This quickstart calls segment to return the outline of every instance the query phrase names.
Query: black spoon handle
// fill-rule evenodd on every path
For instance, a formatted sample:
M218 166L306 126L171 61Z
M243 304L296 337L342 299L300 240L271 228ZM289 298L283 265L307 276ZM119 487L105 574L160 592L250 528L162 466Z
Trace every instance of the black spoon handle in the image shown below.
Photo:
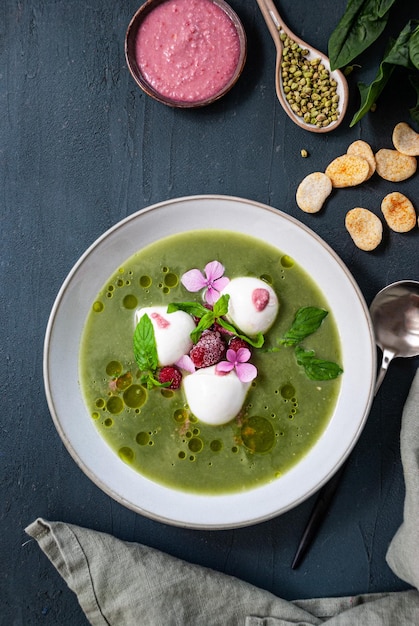
M314 539L329 508L347 463L344 463L333 476L321 489L313 508L291 566L295 570L301 563L307 551Z

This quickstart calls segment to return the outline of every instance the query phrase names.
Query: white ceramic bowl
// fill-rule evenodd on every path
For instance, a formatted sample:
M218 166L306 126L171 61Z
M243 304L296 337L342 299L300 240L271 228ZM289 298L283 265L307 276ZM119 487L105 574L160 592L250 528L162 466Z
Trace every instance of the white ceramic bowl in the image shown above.
M124 219L101 236L83 255L70 272L55 301L47 328L44 351L44 376L47 399L55 425L67 449L83 471L96 485L121 504L145 516L173 525L205 529L222 529L249 525L269 519L294 507L316 492L335 472L351 452L365 424L373 397L376 368L376 349L369 313L361 292L347 268L331 248L314 233L295 219L275 209L253 201L223 196L193 196L163 202L144 209ZM97 294L114 270L139 249L168 235L191 230L220 227L260 238L290 256L308 272L323 292L334 315L340 335L344 373L336 407L328 425L318 441L307 455L291 470L276 481L242 493L214 496L201 496L172 490L146 479L120 460L98 433L84 403L79 383L79 345L86 317Z

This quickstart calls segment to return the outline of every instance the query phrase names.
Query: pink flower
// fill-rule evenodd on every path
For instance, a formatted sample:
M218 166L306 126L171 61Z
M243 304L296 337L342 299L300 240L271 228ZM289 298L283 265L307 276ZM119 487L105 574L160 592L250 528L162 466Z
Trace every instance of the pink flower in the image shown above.
M240 348L237 352L232 349L227 350L226 356L228 361L221 361L216 366L216 373L225 374L235 369L238 378L242 383L251 382L257 375L257 368L253 365L247 362L252 354L248 348Z
M189 292L196 292L206 288L205 295L205 300L209 305L213 305L220 297L220 293L230 281L229 278L223 276L225 268L222 264L217 261L212 261L205 266L204 273L197 269L188 270L181 278L181 282Z
M179 368L191 373L195 372L195 366L192 360L189 355L184 355L178 359L175 364Z

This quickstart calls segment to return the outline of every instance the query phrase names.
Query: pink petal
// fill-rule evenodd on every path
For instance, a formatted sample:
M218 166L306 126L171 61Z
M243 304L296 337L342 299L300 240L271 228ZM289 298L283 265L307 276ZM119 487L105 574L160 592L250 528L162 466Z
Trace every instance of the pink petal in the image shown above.
M228 361L220 361L216 366L215 371L218 372L227 373L233 370L234 368L234 364Z
M222 277L225 269L223 265L217 261L212 261L205 266L205 272L208 282L212 282Z
M189 292L194 292L198 291L207 286L207 281L201 272L197 269L192 269L183 274L181 278L181 282Z
M215 303L220 297L220 293L215 289L214 289L210 286L209 286L205 293L205 301L212 307Z
M237 362L241 363L245 363L246 362L250 359L251 353L249 349L241 347L237 352L237 357L236 355Z
M236 372L239 379L242 383L251 382L257 375L257 368L253 364L249 363L237 363L236 366Z
M195 372L195 366L191 358L187 355L184 355L178 359L175 364L179 368L191 373Z
M230 281L231 280L227 277L223 277L216 279L213 283L213 287L217 289L217 291L221 292L227 285Z
M226 353L227 360L232 363L235 364L237 360L237 352L233 349L229 348Z

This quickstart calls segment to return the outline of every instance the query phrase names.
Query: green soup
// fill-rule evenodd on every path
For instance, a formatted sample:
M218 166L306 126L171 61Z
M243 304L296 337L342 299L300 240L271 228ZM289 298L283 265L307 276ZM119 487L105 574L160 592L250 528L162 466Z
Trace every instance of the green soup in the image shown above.
M231 493L254 488L280 477L299 461L311 448L324 430L333 411L340 387L340 380L311 381L297 363L293 348L282 347L276 352L269 351L289 328L298 309L304 306L315 306L328 309L324 296L308 275L287 255L257 239L228 231L208 230L190 232L165 238L141 250L126 261L108 280L92 305L83 333L80 352L80 381L88 411L100 434L120 458L141 474L154 481L179 490L209 494ZM212 426L198 421L189 411L182 391L163 388L146 389L140 382L140 373L133 356L133 338L136 310L140 307L201 299L201 294L190 294L180 282L182 274L192 268L202 269L213 259L222 262L227 277L250 276L260 277L274 288L280 303L278 318L266 334L264 348L252 350L251 362L258 368L258 375L249 390L240 417L222 426ZM313 350L323 359L340 362L340 345L336 326L331 310L320 328L304 341L304 348Z

